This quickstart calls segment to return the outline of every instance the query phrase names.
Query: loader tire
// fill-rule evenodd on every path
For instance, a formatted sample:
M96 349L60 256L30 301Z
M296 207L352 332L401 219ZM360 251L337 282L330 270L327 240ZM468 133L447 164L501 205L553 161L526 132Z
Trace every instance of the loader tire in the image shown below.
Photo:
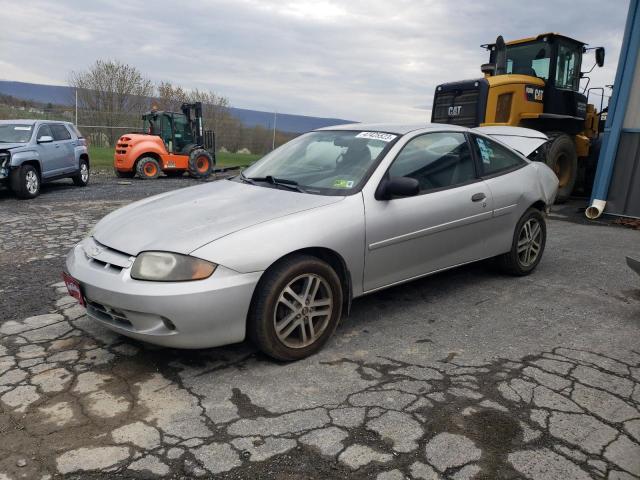
M545 162L555 173L559 180L558 193L556 199L556 203L563 203L567 201L573 190L576 182L578 166L577 154L574 142L570 136L564 133L558 132L550 132L548 135L550 139L547 145L545 155Z

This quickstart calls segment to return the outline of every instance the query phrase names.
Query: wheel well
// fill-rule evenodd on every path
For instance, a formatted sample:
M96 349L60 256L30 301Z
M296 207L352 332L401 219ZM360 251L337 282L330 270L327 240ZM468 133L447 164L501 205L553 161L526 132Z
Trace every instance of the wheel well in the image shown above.
M546 204L542 200L538 200L531 205L530 208L534 208L542 212L544 212L546 208Z
M37 171L39 176L42 174L40 164L37 160L27 160L29 161L25 161L20 164L20 168L23 165L30 165L34 167Z
M79 159L81 160L85 160L87 162L87 166L90 167L90 160L88 154L84 153L80 155Z
M277 263L286 258L297 255L310 255L324 261L330 265L340 278L343 291L343 310L348 315L350 312L352 297L352 285L350 273L342 256L333 250L322 247L310 247L291 252L272 263L269 267L270 268Z

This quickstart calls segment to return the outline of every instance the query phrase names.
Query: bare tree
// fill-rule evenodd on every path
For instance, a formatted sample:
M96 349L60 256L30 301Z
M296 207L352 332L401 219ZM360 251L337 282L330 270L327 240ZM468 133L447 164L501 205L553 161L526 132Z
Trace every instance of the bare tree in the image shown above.
M210 90L208 91L196 89L188 90L164 80L157 85L157 105L159 110L179 111L182 103L202 102L203 108L203 117L205 128L213 130L215 133L218 147L226 146L226 148L237 149L241 135L242 124L230 114L230 101L225 97L221 96Z
M116 60L97 60L87 71L77 72L71 72L69 80L69 85L77 90L78 96L78 103L82 115L83 123L90 122L94 125L103 125L109 128L104 132L108 137L112 145L123 131L115 128L139 124L139 115L149 105L149 98L154 94L154 85L135 67Z
M157 106L159 110L176 111L176 112L180 111L180 107L183 103L188 101L188 94L181 86L174 86L171 82L163 81L157 85Z

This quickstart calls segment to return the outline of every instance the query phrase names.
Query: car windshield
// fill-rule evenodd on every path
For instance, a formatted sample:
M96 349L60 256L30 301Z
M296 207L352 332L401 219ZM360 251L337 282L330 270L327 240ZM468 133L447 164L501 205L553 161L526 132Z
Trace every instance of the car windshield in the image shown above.
M246 181L258 184L289 187L294 186L303 192L330 195L345 195L360 187L367 177L368 173L386 148L399 137L395 134L372 131L317 131L305 134L290 141L267 155L243 172L242 178Z
M0 124L0 143L27 143L31 138L33 130L33 125L21 124Z

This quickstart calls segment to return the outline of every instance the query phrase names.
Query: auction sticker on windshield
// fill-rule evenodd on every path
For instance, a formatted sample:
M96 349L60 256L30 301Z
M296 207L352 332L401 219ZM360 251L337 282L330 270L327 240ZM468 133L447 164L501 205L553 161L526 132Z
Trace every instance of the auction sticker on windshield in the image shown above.
M361 138L379 140L386 142L389 142L395 139L397 135L387 133L379 132L361 132L355 136L357 138Z
M352 188L355 182L346 180L339 179L334 181L333 186L335 188Z

